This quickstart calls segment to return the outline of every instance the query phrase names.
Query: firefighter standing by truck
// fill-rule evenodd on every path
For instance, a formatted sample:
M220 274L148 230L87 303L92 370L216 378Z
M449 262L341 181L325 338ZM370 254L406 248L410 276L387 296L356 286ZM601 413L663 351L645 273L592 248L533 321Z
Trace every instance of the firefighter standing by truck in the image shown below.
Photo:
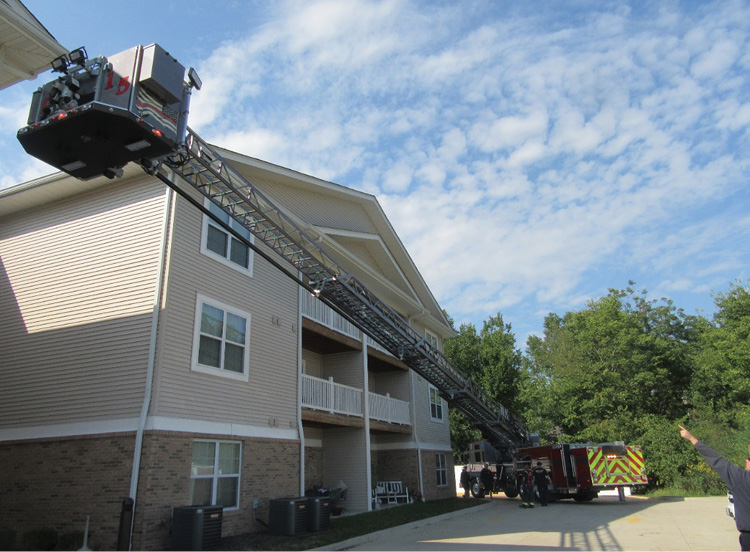
M484 496L491 496L494 489L494 476L492 472L489 467L489 463L486 462L483 468L480 473L479 478L482 485L484 489Z
M541 462L537 462L536 467L532 470L533 477L538 493L540 502L542 506L547 506L548 502L548 482L550 482L550 476L548 471L543 467Z
M521 478L522 478L520 491L522 503L519 507L523 508L534 508L534 485L533 474L531 470L523 471Z

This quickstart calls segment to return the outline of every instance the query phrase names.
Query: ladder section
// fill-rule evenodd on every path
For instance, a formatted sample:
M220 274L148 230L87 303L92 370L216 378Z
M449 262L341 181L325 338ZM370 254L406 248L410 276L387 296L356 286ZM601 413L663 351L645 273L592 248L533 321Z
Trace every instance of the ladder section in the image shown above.
M186 139L178 154L168 157L164 162L189 185L211 201L282 258L301 275L302 281L318 298L336 309L360 329L438 389L443 398L467 415L486 437L497 442L517 447L527 442L527 436L521 422L489 397L468 378L461 373L428 341L353 275L348 273L293 221L192 130L188 129ZM178 184L161 179L182 193ZM247 244L257 250L257 245Z

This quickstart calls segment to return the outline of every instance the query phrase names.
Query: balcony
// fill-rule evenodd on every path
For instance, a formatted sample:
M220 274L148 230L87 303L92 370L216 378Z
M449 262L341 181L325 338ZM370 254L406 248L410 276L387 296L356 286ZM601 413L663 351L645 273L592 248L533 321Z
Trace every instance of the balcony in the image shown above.
M334 382L332 378L328 380L302 374L302 407L328 414L363 419L363 390ZM411 403L390 397L370 392L369 396L370 420L411 427L410 408ZM359 425L357 422L345 425Z
M358 328L308 292L301 288L300 289L302 315L326 327L341 333L356 340L361 340L361 333Z
M302 316L303 347L319 354L328 354L354 350L362 350L362 334L359 329L329 307L306 291L301 288L300 293ZM408 367L375 341L367 339L368 346L367 351L370 356L369 370L372 372L397 371L408 371Z

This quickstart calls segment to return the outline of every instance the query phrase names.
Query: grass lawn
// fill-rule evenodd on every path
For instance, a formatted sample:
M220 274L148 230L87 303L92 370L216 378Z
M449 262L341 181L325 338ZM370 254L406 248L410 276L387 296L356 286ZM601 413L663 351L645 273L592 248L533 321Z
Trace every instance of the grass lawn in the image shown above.
M466 508L485 504L486 500L456 498L396 506L366 513L331 518L330 530L316 532L307 532L294 536L283 536L271 535L265 530L254 533L222 539L221 548L225 550L306 550L325 546L358 536L384 529Z

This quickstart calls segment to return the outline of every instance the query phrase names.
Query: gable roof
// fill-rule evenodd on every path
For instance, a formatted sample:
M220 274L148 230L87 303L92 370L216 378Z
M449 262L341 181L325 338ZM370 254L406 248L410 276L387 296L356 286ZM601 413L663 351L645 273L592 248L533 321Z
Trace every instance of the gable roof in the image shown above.
M23 80L32 80L40 73L50 69L51 61L59 56L68 52L19 0L0 0L0 90Z
M455 335L433 295L374 195L356 190L221 148L217 148L231 163L277 205L284 208L285 213L310 236L317 239L323 249L345 269L355 275L372 291L396 310L409 322L416 321L440 337L450 337Z

